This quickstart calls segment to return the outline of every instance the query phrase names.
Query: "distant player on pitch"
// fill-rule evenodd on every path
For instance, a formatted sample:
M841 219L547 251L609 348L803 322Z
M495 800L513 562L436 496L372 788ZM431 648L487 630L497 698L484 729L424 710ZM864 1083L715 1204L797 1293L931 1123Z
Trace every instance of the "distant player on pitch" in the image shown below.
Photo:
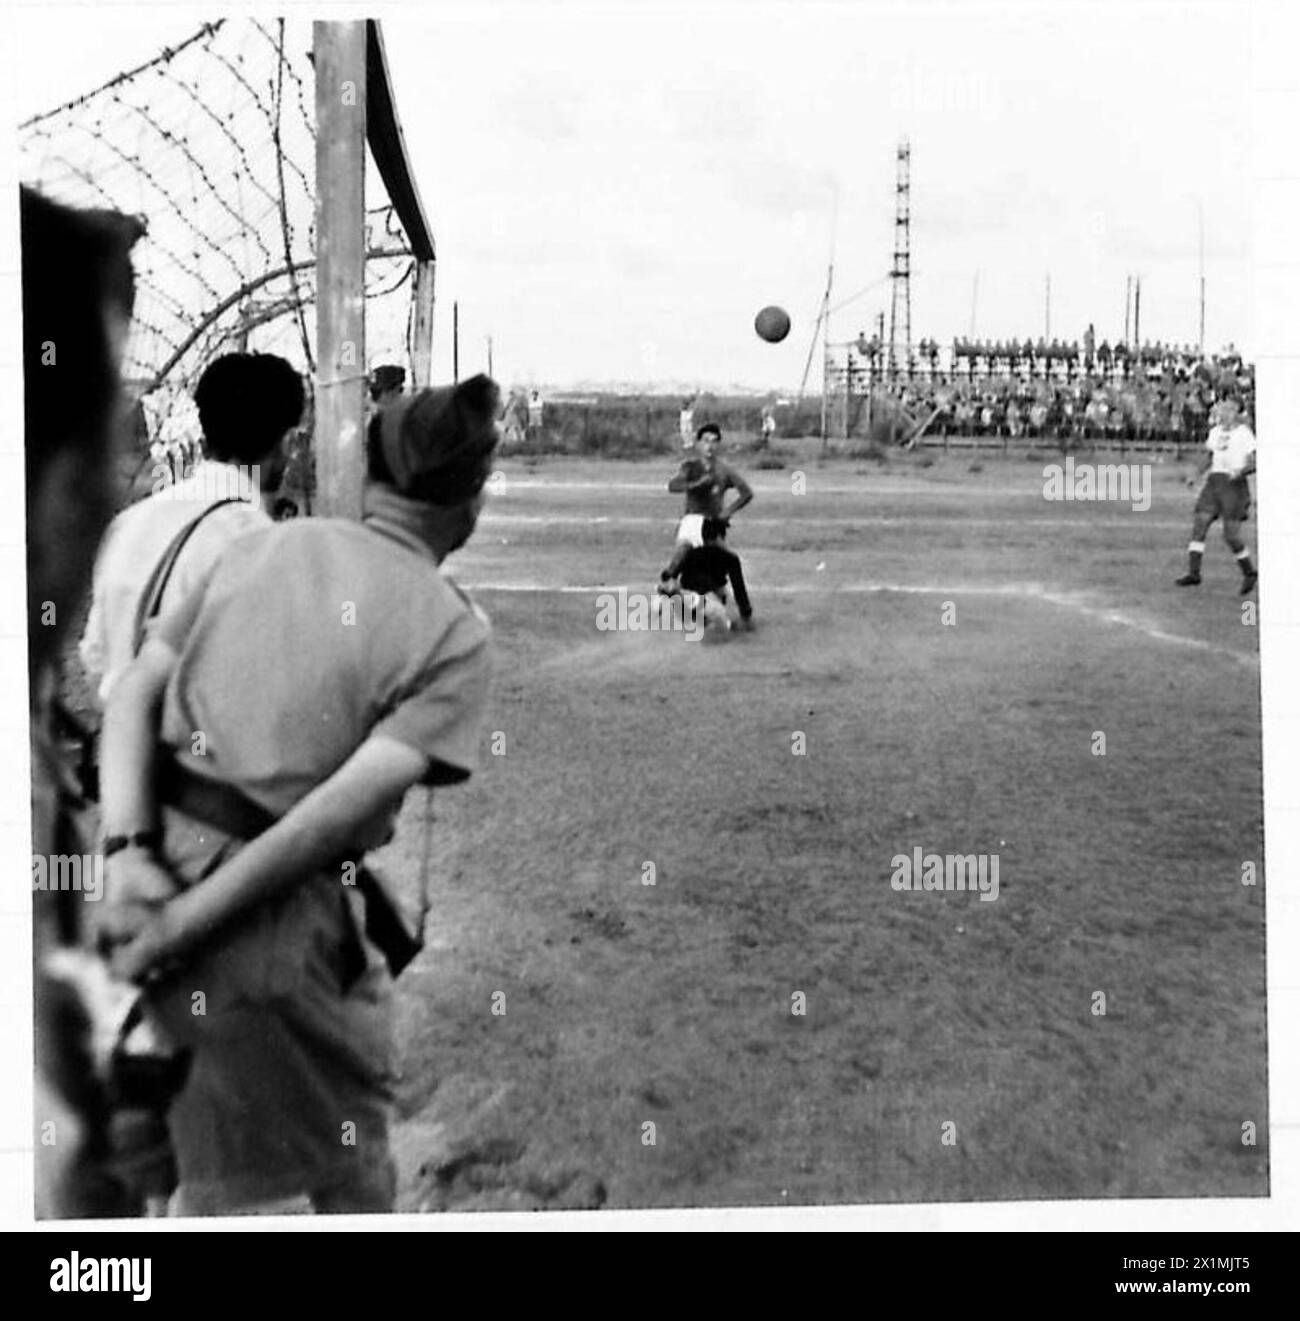
M752 628L752 610L749 606L739 557L722 544L731 519L753 500L753 492L742 476L717 456L722 441L720 428L715 423L706 423L697 430L694 450L682 463L667 485L670 491L685 494L685 511L678 527L676 545L672 559L660 576L664 585L678 578L689 551L704 546L705 519L716 520L716 551L730 557L728 572L744 627ZM736 491L736 498L724 509L727 492Z
M1192 535L1188 548L1188 571L1176 581L1178 586L1192 586L1201 584L1201 566L1206 533L1216 519L1222 518L1224 540L1235 556L1242 575L1240 594L1245 596L1256 586L1258 575L1241 535L1240 526L1248 517L1251 501L1248 475L1255 470L1256 437L1240 416L1240 398L1234 386L1219 390L1216 424L1211 427L1206 444L1206 451L1196 477L1189 482L1192 486L1208 471L1195 506Z

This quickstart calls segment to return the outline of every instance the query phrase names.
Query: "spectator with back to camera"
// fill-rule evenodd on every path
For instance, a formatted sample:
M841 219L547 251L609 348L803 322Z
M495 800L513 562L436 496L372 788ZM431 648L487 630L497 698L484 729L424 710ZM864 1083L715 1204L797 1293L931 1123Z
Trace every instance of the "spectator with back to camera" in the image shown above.
M379 411L370 421L362 520L315 518L276 524L230 543L202 585L165 613L111 693L103 740L105 830L128 843L110 859L97 921L118 975L147 985L149 1018L192 1053L191 1070L167 1117L180 1174L172 1211L187 1215L298 1211L379 1212L392 1210L396 1176L388 1139L395 1073L392 979L420 946L364 853L386 840L408 789L464 782L475 768L489 672L489 627L485 616L440 568L474 531L497 438L498 388L480 375L455 387L422 390Z
M289 362L275 355L236 353L215 359L203 373L193 394L202 429L204 458L188 479L162 482L154 493L117 515L108 529L95 566L91 606L80 645L81 662L96 685L100 705L105 705L119 676L136 654L138 608L150 582L158 586L157 614L194 591L230 542L271 523L274 496L287 464L286 440L301 421L306 397L302 380ZM153 576L176 546L175 554L162 582Z

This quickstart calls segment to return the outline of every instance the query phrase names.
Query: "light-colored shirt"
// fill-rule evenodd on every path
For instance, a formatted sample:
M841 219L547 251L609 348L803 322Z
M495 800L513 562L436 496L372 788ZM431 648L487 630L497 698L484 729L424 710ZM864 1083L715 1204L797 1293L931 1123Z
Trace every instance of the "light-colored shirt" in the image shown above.
M177 534L211 505L232 495L251 494L251 500L226 506L204 519L179 556L160 603L160 614L200 584L228 543L271 522L249 485L249 477L233 465L204 460L184 482L161 484L154 493L117 515L108 528L94 569L91 605L79 649L83 666L96 685L100 704L105 706L113 686L134 657L134 626L141 595L156 566Z
M1256 447L1256 439L1250 428L1242 422L1229 429L1218 424L1210 429L1206 444L1212 455L1211 472L1228 474L1233 477L1240 475L1250 456L1254 454Z
M278 817L339 768L370 735L385 736L421 752L428 761L425 783L449 783L464 779L475 769L490 677L490 624L470 598L440 571L430 552L413 537L346 520L314 519L280 523L229 544L205 584L156 625L155 635L179 655L164 697L160 736L189 772L231 785Z

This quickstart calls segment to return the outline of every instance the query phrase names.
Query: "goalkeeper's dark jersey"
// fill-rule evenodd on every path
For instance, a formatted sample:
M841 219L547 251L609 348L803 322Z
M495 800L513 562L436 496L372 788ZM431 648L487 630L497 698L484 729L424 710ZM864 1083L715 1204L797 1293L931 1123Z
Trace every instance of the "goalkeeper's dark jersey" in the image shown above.
M714 542L690 550L681 564L678 579L684 589L701 594L718 591L726 586L736 557L725 547Z

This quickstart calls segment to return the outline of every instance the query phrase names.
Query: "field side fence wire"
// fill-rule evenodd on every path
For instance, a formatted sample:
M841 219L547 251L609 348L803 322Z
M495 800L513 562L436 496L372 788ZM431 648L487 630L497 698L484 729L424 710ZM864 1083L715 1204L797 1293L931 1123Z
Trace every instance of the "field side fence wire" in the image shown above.
M205 24L186 40L99 86L20 125L20 172L23 182L68 205L116 210L142 217L148 232L132 252L137 282L135 318L123 365L128 392L140 404L134 441L137 458L149 439L171 444L198 438L190 392L207 363L224 352L243 350L280 353L311 380L315 372L315 95L310 22L233 18ZM366 337L370 359L405 362L409 354L413 262L404 232L372 161L367 160ZM295 452L309 454L310 412Z
M605 398L588 401L556 400L545 403L542 427L529 429L525 441L521 426L527 410L522 401L515 411L522 433L515 436L508 407L506 435L507 451L517 449L534 452L626 458L674 453L681 449L680 401L670 397L648 398ZM724 400L695 408L695 423L713 422L720 426L728 441L756 442L760 436L764 403L752 401ZM778 439L810 435L817 427L819 414L816 404L806 401L800 410L787 406L775 409Z

